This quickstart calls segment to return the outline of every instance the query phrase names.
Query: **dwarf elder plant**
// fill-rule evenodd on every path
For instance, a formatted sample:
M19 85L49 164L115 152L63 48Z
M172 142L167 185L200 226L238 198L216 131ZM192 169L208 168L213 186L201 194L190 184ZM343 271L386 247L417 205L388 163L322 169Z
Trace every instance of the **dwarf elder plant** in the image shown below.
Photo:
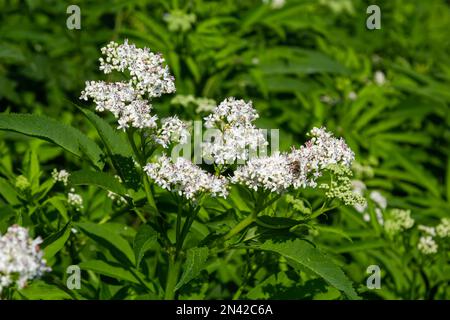
M112 124L90 110L89 106L77 108L97 130L101 146L80 131L43 116L19 114L0 114L0 129L17 132L55 143L81 159L82 170L54 168L48 181L40 186L23 175L16 179L16 187L23 191L22 197L39 208L47 205L55 207L61 216L55 222L44 216L41 222L53 232L43 243L44 256L38 254L39 271L26 276L26 268L19 268L12 275L3 259L12 252L0 240L0 278L10 298L12 291L22 288L25 282L46 273L44 281L53 273L45 264L55 265L65 259L56 255L66 250L76 257L73 262L85 271L82 284L89 289L68 293L71 298L91 297L125 297L161 299L204 297L209 289L208 278L213 278L220 265L229 263L237 255L244 275L240 285L217 297L240 298L250 291L259 274L268 274L277 269L289 270L304 279L320 279L344 298L359 298L353 285L333 259L331 253L325 253L312 242L310 235L319 225L317 217L341 205L364 205L365 199L352 189L350 167L355 156L343 139L336 138L324 128L312 128L305 144L293 147L287 152L257 152L268 148L269 142L265 133L254 124L259 115L250 102L230 97L214 107L201 125L209 138L201 141L195 140L193 148L200 148L200 158L191 159L192 128L188 119L181 119L176 115L161 117L158 113L157 98L175 92L175 81L161 55L139 48L125 40L123 44L112 42L101 50L100 70L116 81L87 81L80 98L88 104L92 101L98 114L116 118ZM87 205L85 188L103 188L113 204L102 217L91 217L91 205ZM94 243L94 253L83 249L90 243ZM60 196L51 196L56 188ZM38 255L32 249L30 255Z

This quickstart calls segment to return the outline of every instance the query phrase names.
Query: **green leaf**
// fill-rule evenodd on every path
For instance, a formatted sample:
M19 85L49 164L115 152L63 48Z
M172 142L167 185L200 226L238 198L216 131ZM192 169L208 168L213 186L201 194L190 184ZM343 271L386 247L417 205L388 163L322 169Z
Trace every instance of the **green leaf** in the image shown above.
M92 163L99 168L103 168L103 153L97 144L78 130L53 119L49 118L45 116L28 114L0 114L0 130L12 131L45 140L56 144L68 151L81 158L84 154L89 158Z
M80 170L82 171L77 171L70 174L69 179L70 184L75 185L94 185L123 196L126 194L126 190L119 180L113 176L107 173L85 170Z
M205 267L205 263L208 257L209 251L207 247L201 247L199 248L192 248L187 251L187 259L185 263L185 267L182 275L180 279L175 288L177 290L186 284L197 276Z
M135 237L134 242L134 251L136 262L136 266L138 267L145 253L156 245L158 244L157 239L157 232L153 228L148 225L142 225L139 229Z
M348 298L353 299L357 299L358 297L352 286L352 283L343 272L331 259L305 240L299 239L293 240L285 240L277 242L269 240L254 248L256 249L274 252L279 254L287 259L292 266L297 269L306 269L322 278L335 288L345 293Z
M46 238L42 243L42 247L44 250L44 259L48 260L56 255L56 253L60 251L64 246L70 236L71 230L70 223L67 223L62 229Z
M17 292L17 296L18 295L27 299L32 300L72 300L73 298L69 293L54 285L47 284L42 281L36 281L29 285L23 289Z
M81 269L94 271L95 272L113 278L128 281L137 284L141 284L141 282L134 276L132 272L124 268L119 264L117 264L100 260L91 260L85 261L80 263L79 266Z
M116 130L111 127L106 121L87 109L79 108L85 115L89 121L93 124L104 144L116 170L126 186L135 190L137 190L141 180L139 174L136 169L133 159L133 152L127 140Z
M119 261L127 263L135 264L134 252L128 242L123 238L117 234L113 233L104 225L99 225L94 223L88 222L80 222L75 224L79 228L92 239L108 249L115 258Z
M65 222L69 222L69 218L67 212L67 205L65 204L63 199L57 196L55 196L53 197L48 199L43 203L44 205L48 203L52 205L60 214L63 218Z
M9 204L14 205L19 204L20 202L18 198L18 194L16 191L7 180L1 177L0 178L0 194Z

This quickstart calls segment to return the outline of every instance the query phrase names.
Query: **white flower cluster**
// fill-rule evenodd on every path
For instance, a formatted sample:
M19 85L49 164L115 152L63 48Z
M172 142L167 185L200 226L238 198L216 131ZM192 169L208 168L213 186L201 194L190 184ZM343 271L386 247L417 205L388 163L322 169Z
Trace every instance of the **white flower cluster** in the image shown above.
M114 70L121 72L128 70L131 77L131 82L134 86L140 95L148 94L149 98L156 97L160 97L162 94L175 92L174 78L170 73L168 67L163 65L165 61L161 54L156 54L152 52L147 48L142 49L137 47L133 44L128 44L127 39L120 45L115 42L111 42L105 47L100 50L105 57L100 59L100 70L103 70L106 75Z
M19 288L24 288L28 280L40 277L46 272L52 271L46 266L46 262L43 258L43 254L38 245L43 242L39 237L33 240L29 237L28 230L16 225L9 227L7 233L0 237L0 294L6 288L16 285Z
M75 193L75 189L73 188L71 188L68 194L67 199L68 204L72 206L78 211L84 208L83 204L83 200L82 198L79 194Z
M436 226L436 232L439 237L442 238L450 237L450 219L448 218L442 218L440 224Z
M144 168L144 170L150 178L154 180L156 184L165 189L177 192L180 195L188 199L193 200L202 193L209 193L213 196L227 197L228 192L227 187L228 181L223 177L217 177L201 169L190 161L180 157L174 162L164 154L154 163L148 163Z
M187 142L190 137L190 133L187 124L175 116L163 119L161 127L158 131L153 137L155 142L166 148L168 147L170 143L179 143L183 144Z
M410 210L394 209L389 211L388 220L387 218L384 224L384 228L388 235L392 236L397 234L405 230L412 228L415 222L411 215Z
M63 169L59 171L55 168L54 168L52 172L52 178L53 178L55 182L61 182L65 185L63 186L67 186L70 173L67 171Z
M253 122L258 118L258 114L251 103L231 97L226 99L217 106L209 116L205 117L205 127L209 129L217 129L217 135L214 135L214 141L204 142L202 146L203 154L206 158L212 158L213 162L217 164L233 164L236 160L241 161L248 160L253 152L256 155L257 149L268 145L262 130L256 128Z
M106 110L111 112L118 119L119 129L126 129L132 127L141 129L146 128L156 128L156 124L157 116L150 114L152 108L148 101L142 98L135 89L131 83L121 82L108 83L103 81L92 81L86 82L86 86L80 98L86 100L91 97L96 105L96 111L102 112Z
M426 255L437 253L438 249L438 246L432 236L423 236L421 237L420 238L417 247L419 251Z
M421 232L425 233L426 235L420 237L417 247L423 254L427 255L437 253L439 246L435 239L436 236L440 238L446 238L450 236L450 218L442 218L440 223L435 227L428 226L424 225L419 225L418 228Z
M114 70L121 72L128 71L131 78L129 81L114 82L94 81L88 81L85 88L82 92L80 98L85 100L92 99L96 105L96 110L102 112L106 110L111 112L118 120L118 128L124 130L130 127L141 129L153 129L157 128L157 116L151 114L152 106L149 100L155 97L159 97L163 94L175 92L174 78L170 74L167 66L163 66L164 60L161 55L152 53L148 48L141 49L125 40L124 44L120 44L113 42L101 49L106 58L100 58L100 69L106 73L110 73Z
M322 128L313 128L310 132L311 139L298 149L293 149L288 156L294 176L293 185L295 188L306 187L316 187L316 179L321 176L321 171L330 165L337 164L345 167L349 167L354 159L354 153L346 144L342 138L338 139L334 137L331 133Z
M263 157L251 159L247 162L247 164L238 168L234 173L234 176L230 179L234 183L241 183L256 191L260 188L274 192L281 193L292 185L292 175L289 171L289 162L285 154L276 153L269 157Z
M241 166L236 170L232 181L235 183L241 183L250 187L255 190L259 188L278 192L282 192L292 186L294 188L317 187L316 181L330 165L340 165L348 169L354 157L354 153L350 150L343 140L334 138L331 133L322 128L313 128L310 133L312 137L306 144L298 149L293 149L289 154L281 154L277 153L272 156L250 159L245 166Z

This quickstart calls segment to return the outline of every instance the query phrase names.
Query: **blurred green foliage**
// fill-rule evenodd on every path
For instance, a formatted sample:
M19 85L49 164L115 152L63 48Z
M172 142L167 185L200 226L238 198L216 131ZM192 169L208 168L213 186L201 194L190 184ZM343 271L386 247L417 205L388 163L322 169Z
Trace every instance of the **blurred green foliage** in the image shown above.
M278 9L260 0L237 1L137 0L123 1L0 0L0 111L44 114L80 128L90 136L95 136L95 130L81 122L83 116L75 106L85 81L103 77L98 68L99 49L111 40L129 39L137 45L163 54L176 80L177 94L208 98L218 102L231 95L252 101L261 115L259 127L279 128L281 150L303 142L305 132L314 126L323 126L345 138L356 154L358 179L363 180L369 190L377 190L387 199L388 207L410 209L417 222L434 225L442 218L450 216L450 37L450 6L445 0L377 1L382 13L380 30L369 30L365 27L367 7L372 1L332 0L288 0ZM356 283L364 284L368 265L379 264L383 272L382 290L366 292L368 298L450 298L448 252L438 259L427 262L404 247L400 248L382 237L375 218L368 224L353 207L329 213L323 222L339 229L354 241L350 244L341 234L323 232L316 238L336 259ZM336 298L336 292L326 291L320 281L310 280L301 288L297 287L297 275L283 272L266 278L255 274L252 291L246 293L249 298ZM22 161L29 152L30 141L11 134L1 133L0 147L1 177L13 179L9 174L21 174ZM43 171L49 173L54 166L76 167L79 161L47 144L31 144L38 150ZM230 256L230 266L210 268L225 285L208 292L207 298L232 297L231 291L240 281ZM188 107L184 108L171 102L172 96L161 99L159 112L203 116ZM80 30L68 30L66 7L71 4L79 5L82 14ZM265 292L260 286L281 283L288 290ZM100 219L103 207L99 202L91 216L92 220ZM205 297L206 289L199 287L198 295L185 297ZM1 189L0 205L8 202ZM122 297L121 291L104 297ZM254 257L254 263L261 263L258 257Z

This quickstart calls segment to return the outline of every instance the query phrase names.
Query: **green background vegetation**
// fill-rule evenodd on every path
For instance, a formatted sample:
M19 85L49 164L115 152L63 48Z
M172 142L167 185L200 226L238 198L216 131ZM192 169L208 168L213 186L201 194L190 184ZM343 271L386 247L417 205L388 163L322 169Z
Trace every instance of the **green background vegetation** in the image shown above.
M435 0L377 1L382 13L381 30L366 30L366 9L373 1L329 0L288 0L282 8L275 9L256 0L242 1L173 1L141 0L119 1L10 1L0 0L0 112L43 114L75 127L97 140L97 133L74 104L83 105L78 99L85 81L106 78L98 70L99 49L112 39L120 42L124 39L163 54L176 80L177 94L211 98L218 102L229 96L251 100L261 116L257 123L262 128L280 128L280 149L305 142L305 133L314 126L324 126L348 142L361 166L372 168L364 174L357 172L357 178L364 181L369 190L378 190L387 198L388 207L409 209L418 224L436 225L441 218L450 216L450 61L449 48L450 12L448 2ZM415 248L417 234L412 234L399 245L384 237L374 217L374 205L369 199L370 223L363 221L362 215L352 208L336 209L320 219L323 225L334 226L315 239L343 269L364 298L407 299L443 299L450 298L448 252L444 251L434 258L423 257ZM246 281L241 298L338 299L340 294L317 279L301 280L280 260L273 275L255 273L251 279L243 278L239 256L228 256L225 263L218 261L180 293L181 298L231 298ZM52 168L73 169L87 166L74 156L52 145L9 132L0 132L0 232L4 232L14 216L19 215L25 225L32 202L22 207L11 198L16 176L49 178ZM155 298L135 291L106 275L101 283L92 265L83 290L75 293L62 290L66 265L78 263L92 252L77 252L74 245L69 245L54 258L54 274L23 291L23 298ZM84 218L96 223L103 220L108 209L105 194L87 187L84 197L90 213ZM158 99L158 113L168 115L176 112L186 118L201 118L193 106L182 107L171 103L172 96ZM382 290L364 290L367 265L378 264L382 271ZM132 240L136 232L132 218L119 217L108 228ZM81 7L81 30L68 30L66 9L72 3ZM249 267L267 264L265 257L254 256ZM377 71L383 72L387 81L380 85L373 80ZM45 237L56 231L39 227L35 232ZM54 207L60 212L67 212L56 199ZM150 278L154 271L145 265ZM86 231L89 225L77 227ZM205 279L209 279L210 285L205 287Z

